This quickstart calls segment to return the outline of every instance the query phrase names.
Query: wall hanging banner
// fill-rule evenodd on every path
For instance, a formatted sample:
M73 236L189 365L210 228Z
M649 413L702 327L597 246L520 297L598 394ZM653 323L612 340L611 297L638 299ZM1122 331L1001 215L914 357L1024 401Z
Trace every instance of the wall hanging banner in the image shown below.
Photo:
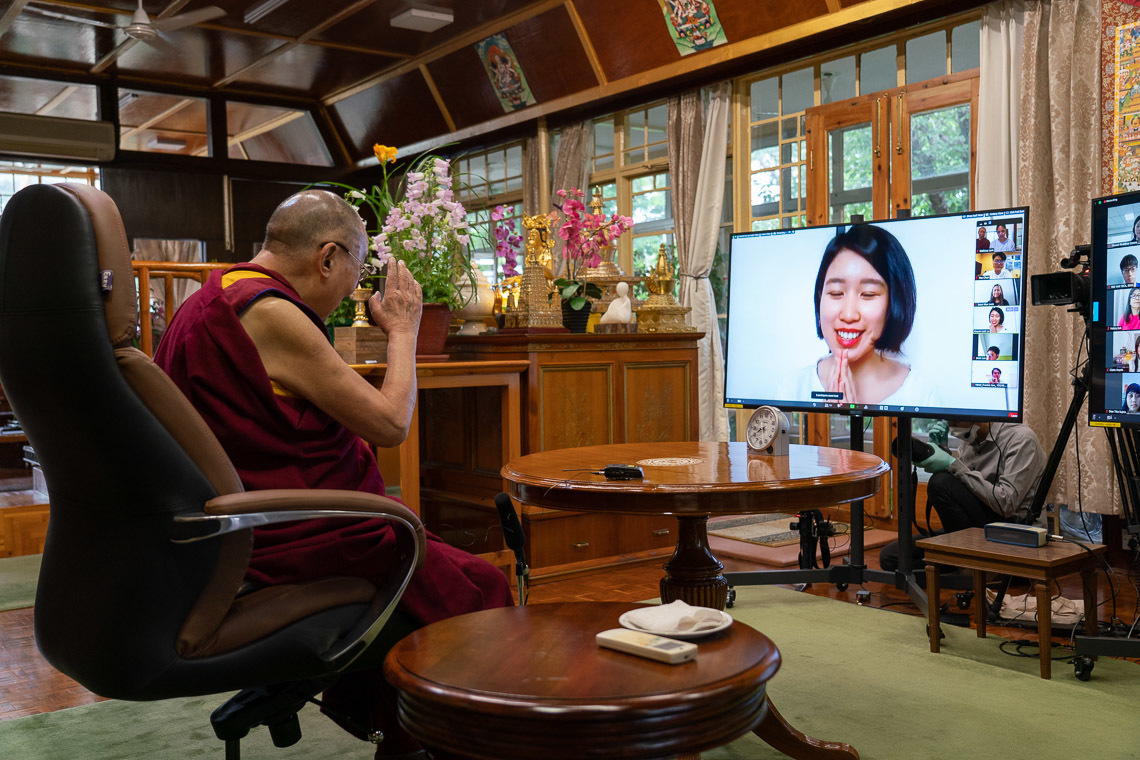
M1140 189L1140 22L1117 27L1115 50L1116 55L1113 144L1113 194Z
M727 40L718 18L714 4L711 0L657 0L661 6L672 38L679 52L683 56L702 50L725 44Z
M475 47L505 112L510 112L537 103L530 90L517 58L504 34L495 34L477 43Z

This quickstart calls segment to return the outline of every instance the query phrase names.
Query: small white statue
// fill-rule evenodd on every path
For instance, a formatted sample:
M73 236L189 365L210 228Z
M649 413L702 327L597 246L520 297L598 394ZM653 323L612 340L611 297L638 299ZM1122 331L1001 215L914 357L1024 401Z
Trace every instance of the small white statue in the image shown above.
M611 302L606 311L601 317L599 322L605 324L613 323L626 324L632 322L632 304L628 295L629 287L626 282L619 282L616 286L617 297Z

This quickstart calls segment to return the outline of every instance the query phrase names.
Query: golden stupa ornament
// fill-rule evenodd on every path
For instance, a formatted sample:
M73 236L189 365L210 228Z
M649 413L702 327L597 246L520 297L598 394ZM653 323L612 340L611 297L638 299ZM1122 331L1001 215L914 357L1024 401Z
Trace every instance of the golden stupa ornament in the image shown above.
M691 307L682 306L676 302L673 293L675 283L674 274L666 256L665 245L660 244L657 261L653 271L648 276L645 283L650 295L644 304L635 310L637 316L639 333L665 333L696 332L695 328L688 325L684 317L691 311Z
M527 232L526 253L524 267L519 282L516 306L505 314L504 329L552 328L565 329L562 324L561 301L551 298L552 290L541 262L550 258L554 243L550 230L550 219L544 215L523 216L523 225Z
M636 284L644 281L644 278L626 276L614 260L616 252L616 245L611 245L602 252L602 260L596 268L585 268L580 279L596 283L604 295L592 305L592 310L599 313L604 313L617 296L616 287L619 282L625 282L632 288ZM602 217L604 204L600 187L595 187L592 199L589 204L592 213L597 217Z

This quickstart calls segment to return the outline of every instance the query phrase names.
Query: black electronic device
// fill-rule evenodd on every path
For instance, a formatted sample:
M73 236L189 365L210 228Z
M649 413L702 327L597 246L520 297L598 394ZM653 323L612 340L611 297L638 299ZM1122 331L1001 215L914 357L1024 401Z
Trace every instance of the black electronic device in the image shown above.
M643 478L643 471L640 466L623 464L612 464L604 467L601 472L607 480L634 480Z
M748 232L732 234L729 254L725 402L731 409L772 406L791 411L1012 422L1021 421L1025 306L1028 299L1023 278L1027 266L1028 208L1022 207L869 222ZM895 364L904 382L876 387L875 381L861 382L870 367L883 358Z
M924 461L934 455L935 451L933 445L916 437L912 436L910 445L912 462L916 464ZM897 458L898 454L897 446L898 438L892 440L890 448L892 455Z

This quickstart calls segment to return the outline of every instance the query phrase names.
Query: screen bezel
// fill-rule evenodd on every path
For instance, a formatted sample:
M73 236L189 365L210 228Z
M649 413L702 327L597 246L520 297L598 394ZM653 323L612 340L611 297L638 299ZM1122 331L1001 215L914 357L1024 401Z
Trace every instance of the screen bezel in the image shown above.
M732 287L726 294L725 360L723 388L726 409L750 409L765 405L775 406L786 412L799 412L837 414L848 416L873 416L919 418L941 418L968 421L993 421L1020 423L1024 420L1025 331L1028 302L1028 245L1030 226L1029 206L1012 207L883 220L866 220L866 224L891 226L949 217L968 219L994 219L1009 215L1020 215L1023 220L1021 259L1021 307L1019 311L1021 346L1018 362L1018 385L1016 391L1016 410L989 411L975 408L933 407L892 405L885 408L881 405L790 401L773 399L741 399L730 403L728 392L729 373L728 364L732 325ZM838 223L773 230L763 230L733 233L730 238L727 265L728 276L731 280L733 251L738 240L760 236L791 233L828 228L838 231L853 226L849 223Z
M1140 204L1140 191L1132 191L1093 198L1090 204L1089 295L1089 356L1090 366L1087 405L1087 418L1090 426L1116 426L1140 429L1140 414L1131 415L1127 412L1106 411L1107 377L1120 373L1107 373L1107 348L1110 334L1116 332L1108 329L1111 318L1109 304L1106 297L1108 293L1107 274L1111 270L1107 237L1107 223L1101 227L1097 222L1098 209L1106 214L1110 206Z

